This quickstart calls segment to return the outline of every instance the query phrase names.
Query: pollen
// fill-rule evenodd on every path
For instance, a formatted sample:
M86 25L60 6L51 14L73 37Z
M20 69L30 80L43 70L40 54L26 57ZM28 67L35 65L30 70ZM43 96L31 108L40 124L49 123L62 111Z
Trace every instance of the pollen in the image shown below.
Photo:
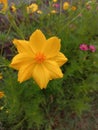
M40 63L44 62L46 58L44 54L39 52L39 53L36 54L35 57L36 62L40 64Z

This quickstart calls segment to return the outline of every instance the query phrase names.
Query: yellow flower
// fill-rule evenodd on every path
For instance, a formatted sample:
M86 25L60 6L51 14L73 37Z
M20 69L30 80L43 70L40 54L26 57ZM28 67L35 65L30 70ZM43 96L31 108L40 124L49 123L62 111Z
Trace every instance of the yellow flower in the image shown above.
M4 95L4 92L0 91L0 99L4 97L5 93Z
M1 72L0 75L0 79L4 78L3 77Z
M63 76L63 74L60 68L63 64L67 62L67 58L60 52L61 43L60 45L60 39L59 39L55 36L48 39L47 40L43 33L39 30L36 30L30 37L29 41L24 40L20 40L14 39L13 43L16 45L18 52L18 54L13 58L11 63L10 66L11 67L17 70L19 70L18 75L18 80L20 83L27 80L32 77L34 79L41 89L46 88L47 85L49 81L50 80L58 78L62 78Z
M76 6L72 6L71 9L73 11L75 11L77 9Z
M51 10L51 11L52 14L56 14L58 12L55 10Z
M0 0L0 4L3 4L3 8L2 8L1 12L5 12L7 10L8 6L8 1L6 0Z
M27 13L32 13L37 11L38 9L38 5L35 3L32 4L27 7Z
M0 110L3 110L4 108L4 106L2 106L1 105Z
M68 10L68 9L70 5L68 2L64 2L63 5L63 10Z
M44 13L40 10L37 10L38 15L39 14L40 14Z
M14 12L16 12L16 8L14 3L12 3L11 7L11 11Z
M53 0L53 2L57 2L59 0Z

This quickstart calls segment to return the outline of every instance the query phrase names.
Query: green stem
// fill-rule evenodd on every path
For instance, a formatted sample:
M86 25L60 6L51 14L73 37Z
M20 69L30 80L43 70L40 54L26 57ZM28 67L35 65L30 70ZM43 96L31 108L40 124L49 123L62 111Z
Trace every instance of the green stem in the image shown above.
M10 23L13 28L14 30L15 28L15 32L16 31L18 35L21 35L19 36L23 39L25 39L23 34L19 27L17 25L15 21L13 16L12 16L10 12L8 12L8 16Z
M63 29L62 31L61 29L61 31L60 34L63 30L65 30L66 27L68 26L79 17L79 14L80 14L84 11L82 10L81 12L69 22L67 23L69 24L65 24L67 25L63 27Z
M62 0L60 0L60 17L62 13Z
M24 121L25 119L25 117L16 125L15 126L13 129L13 130L17 130L21 125Z
M0 68L10 67L8 65L0 65Z

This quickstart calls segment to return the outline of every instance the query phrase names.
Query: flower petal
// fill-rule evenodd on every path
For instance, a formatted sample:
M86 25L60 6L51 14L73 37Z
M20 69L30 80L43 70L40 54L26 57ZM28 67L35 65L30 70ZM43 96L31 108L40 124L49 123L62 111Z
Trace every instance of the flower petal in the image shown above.
M33 53L33 52L30 46L29 47L29 42L25 40L20 40L14 39L13 41L14 45L16 45L18 52L21 53L25 52L30 53L30 52Z
M47 69L42 65L44 64L37 64L34 68L32 75L34 79L41 89L46 88L47 85L50 79L49 73Z
M56 62L51 60L47 60L44 64L48 71L49 71L50 77L52 79L58 78L62 78L63 76L63 74L59 66Z
M35 52L40 52L46 43L46 39L44 35L40 30L36 30L30 37L30 44L32 48Z
M59 64L57 65L61 66L68 61L68 60L63 53L59 52L58 55L53 58L53 60L54 60Z
M6 0L0 0L0 4L3 4L3 7L0 11L1 12L3 12L7 11L8 5L8 1Z
M52 37L48 39L45 45L45 47L43 51L44 53L47 57L48 58L50 58L56 56L57 54L60 50L61 45L60 44L60 39L59 39L56 37Z
M32 77L32 72L35 64L28 64L30 63L23 65L20 69L18 73L18 80L20 83L29 79Z
M18 54L13 58L11 63L10 66L11 67L17 70L19 70L23 65L28 63L33 64L34 62L33 58L34 59L33 55L30 55L25 53L22 53Z

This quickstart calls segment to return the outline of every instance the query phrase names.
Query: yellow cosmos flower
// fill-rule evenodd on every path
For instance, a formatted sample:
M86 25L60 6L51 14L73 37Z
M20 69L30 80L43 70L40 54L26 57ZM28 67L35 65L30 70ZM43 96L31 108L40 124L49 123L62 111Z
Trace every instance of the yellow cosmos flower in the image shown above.
M0 99L4 97L5 93L4 95L4 92L0 91Z
M40 14L44 13L40 10L37 10L38 15L39 14Z
M2 8L1 12L5 12L7 10L8 6L8 1L6 0L0 0L0 4L3 4L3 8Z
M57 2L59 0L53 0L53 2Z
M68 10L68 9L70 5L68 2L64 2L63 5L63 10Z
M16 12L16 8L14 3L12 3L11 7L11 11L14 12Z
M76 6L72 6L71 9L73 11L75 11L77 9Z
M32 4L27 7L27 13L32 13L37 11L38 9L38 5L35 3Z
M60 51L59 53L61 45L60 43L60 39L59 39L56 37L55 36L48 39L47 40L43 33L39 30L36 30L30 37L29 41L24 40L20 40L14 39L13 43L16 45L18 52L18 54L13 58L11 63L10 66L11 67L17 70L19 70L18 75L18 80L20 83L24 81L29 79L29 78L33 77L33 78L39 86L41 89L46 88L47 85L49 81L50 80L58 78L62 78L63 76L63 74L60 68L66 61L67 63L67 59Z
M52 14L56 14L58 12L55 10L51 10L51 11Z

